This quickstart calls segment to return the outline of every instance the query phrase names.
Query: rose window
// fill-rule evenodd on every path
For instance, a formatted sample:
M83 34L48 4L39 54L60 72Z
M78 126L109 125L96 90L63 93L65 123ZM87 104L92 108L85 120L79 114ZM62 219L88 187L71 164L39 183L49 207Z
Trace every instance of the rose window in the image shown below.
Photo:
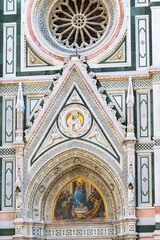
M108 13L107 9L103 2L99 0L61 0L58 4L54 6L51 12L50 19L50 27L53 35L56 40L64 45L68 47L77 48L85 48L97 42L103 35L108 25L109 20Z

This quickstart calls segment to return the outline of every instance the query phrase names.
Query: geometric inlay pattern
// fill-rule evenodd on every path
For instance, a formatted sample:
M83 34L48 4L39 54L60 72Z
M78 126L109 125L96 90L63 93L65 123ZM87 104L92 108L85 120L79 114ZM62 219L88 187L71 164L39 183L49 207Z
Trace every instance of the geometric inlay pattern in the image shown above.
M15 149L0 149L0 155L15 155Z

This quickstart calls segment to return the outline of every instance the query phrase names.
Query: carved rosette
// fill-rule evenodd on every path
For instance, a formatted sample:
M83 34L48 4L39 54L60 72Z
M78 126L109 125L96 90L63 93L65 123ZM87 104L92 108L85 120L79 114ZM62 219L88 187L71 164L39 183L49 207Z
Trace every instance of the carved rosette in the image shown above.
M91 126L92 122L92 118L90 113L87 108L79 104L75 104L67 106L60 112L58 120L58 125L60 130L62 134L68 137L77 138L75 137L80 137L86 134L89 130Z
M93 0L77 0L73 1L69 0L62 0L57 4L55 5L51 12L50 20L51 24L50 28L53 35L57 40L66 46L76 48L84 48L93 44L97 42L103 35L105 31L108 26L108 11L102 1Z

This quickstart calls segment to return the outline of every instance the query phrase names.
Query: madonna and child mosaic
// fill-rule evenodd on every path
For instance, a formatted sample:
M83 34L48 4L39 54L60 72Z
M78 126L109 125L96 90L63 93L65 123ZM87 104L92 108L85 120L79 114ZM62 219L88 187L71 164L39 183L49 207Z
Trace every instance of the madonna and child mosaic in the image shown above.
M53 221L73 221L86 220L99 221L106 220L106 208L104 200L102 195L95 185L94 185L86 179L80 177L75 179L69 183L62 189L57 197L53 210Z

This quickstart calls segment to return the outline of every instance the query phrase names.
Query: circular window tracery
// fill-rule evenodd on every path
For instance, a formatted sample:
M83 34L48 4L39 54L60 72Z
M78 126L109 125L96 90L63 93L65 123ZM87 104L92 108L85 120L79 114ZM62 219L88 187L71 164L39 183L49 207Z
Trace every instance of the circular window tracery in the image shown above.
M105 31L108 26L109 18L108 12L105 6L102 1L96 0L62 0L60 3L53 7L50 17L50 25L51 31L54 37L55 38L64 45L68 47L77 48L85 48L97 42L103 35Z

